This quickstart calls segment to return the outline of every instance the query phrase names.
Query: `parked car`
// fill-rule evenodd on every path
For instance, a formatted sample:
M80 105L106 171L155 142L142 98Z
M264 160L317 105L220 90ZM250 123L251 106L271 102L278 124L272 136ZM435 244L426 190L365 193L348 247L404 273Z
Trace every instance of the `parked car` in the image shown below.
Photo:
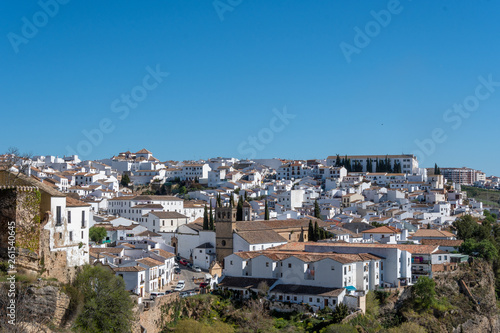
M174 263L174 266L173 264L174 269L179 267L179 264L178 263Z
M179 262L181 265L186 266L188 264L187 260L183 259L182 258Z
M193 264L188 262L186 266L189 268L192 268L193 266Z
M174 268L174 273L176 274L180 274L181 273L181 269L179 267L175 267L177 268Z
M189 292L183 291L184 292L180 292L179 297L183 298L189 296Z
M185 284L178 283L174 289L174 291L181 291L185 288Z
M178 254L175 258L175 261L179 262L181 259L181 258Z
M201 272L201 268L199 266L195 265L193 266L192 267L193 271L197 272Z
M151 292L150 294L150 298L153 299L155 299L157 297L165 296L165 293L163 292Z

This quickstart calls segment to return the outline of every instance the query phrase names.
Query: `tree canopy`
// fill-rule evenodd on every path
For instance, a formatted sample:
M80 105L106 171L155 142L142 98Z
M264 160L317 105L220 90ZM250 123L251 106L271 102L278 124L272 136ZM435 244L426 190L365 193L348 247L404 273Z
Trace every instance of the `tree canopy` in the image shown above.
M103 227L94 227L96 226L89 228L89 238L93 241L97 243L101 243L104 238L106 237L107 233L106 229Z
M115 275L109 270L99 266L89 266L87 265L77 274L74 285L83 296L84 302L83 308L76 320L75 326L83 332L127 332L131 330L131 322L133 318L132 307L133 309L133 303L128 293L125 289L125 284L122 278Z

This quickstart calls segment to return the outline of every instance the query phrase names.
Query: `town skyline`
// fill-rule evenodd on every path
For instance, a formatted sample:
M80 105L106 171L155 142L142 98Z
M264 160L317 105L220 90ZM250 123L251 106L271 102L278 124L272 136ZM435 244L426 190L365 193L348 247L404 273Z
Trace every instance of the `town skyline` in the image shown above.
M0 30L4 36L0 51L4 56L0 81L4 87L2 103L4 127L0 137L0 153L13 145L36 154L68 155L72 148L84 159L101 158L115 153L117 147L146 147L164 158L195 159L221 155L247 159L256 150L256 158L279 156L292 159L321 158L330 154L415 153L422 165L465 166L482 170L488 174L499 174L500 156L490 153L489 142L495 142L500 98L499 89L500 74L494 65L500 54L500 47L493 43L500 29L495 15L500 5L494 2L468 3L453 6L441 1L416 5L413 1L390 1L365 2L309 3L221 2L190 4L158 3L153 7L137 2L124 4L118 2L85 4L72 1L42 1L42 6L37 3L8 2L0 5L4 16ZM81 145L96 129L102 133L102 139L96 134L91 147ZM286 108L290 117L276 123L273 119ZM258 139L259 149L253 147L252 137Z

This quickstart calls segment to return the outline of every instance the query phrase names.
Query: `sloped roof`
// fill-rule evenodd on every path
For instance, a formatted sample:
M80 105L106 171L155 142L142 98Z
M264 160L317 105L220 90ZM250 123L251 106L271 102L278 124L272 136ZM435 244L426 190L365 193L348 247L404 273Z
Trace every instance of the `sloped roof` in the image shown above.
M458 247L462 245L463 241L464 240L456 240L438 239L423 239L420 241L422 245L434 245L446 247Z
M300 285L288 284L279 284L269 291L276 293L290 294L305 295L311 295L327 297L337 297L346 289L342 288L332 288L313 286Z
M413 237L424 237L428 238L439 237L455 237L457 236L452 233L447 231L434 229L418 229L413 235Z
M244 231L236 233L242 238L249 244L260 244L277 243L282 243L288 241L283 237L274 231L270 230L263 230L259 231Z
M66 199L66 206L69 207L84 207L91 206L91 204L86 203L77 199L75 199L69 196L67 196Z
M150 251L158 254L166 259L171 258L175 256L175 254L164 250L162 249L154 249Z
M224 287L230 287L246 289L257 289L260 283L265 282L270 288L278 279L255 278L241 277L233 277L227 276L217 285Z
M161 265L164 265L164 262L159 261L152 258L146 257L148 258L144 258L136 260L136 262L141 263L149 267L153 267Z
M147 230L145 231L144 231L136 235L136 236L143 237L161 237L161 235L157 233Z
M389 226L383 226L363 231L361 232L364 233L371 233L369 234L376 233L385 233L383 234L390 233L401 233L401 231L400 229Z
M126 267L117 267L111 268L116 272L139 272L144 271L147 269L140 266L130 266Z
M185 218L189 218L188 217L184 215L177 212L171 211L158 211L149 213L149 214L156 216L161 219L177 219L181 218L181 219Z

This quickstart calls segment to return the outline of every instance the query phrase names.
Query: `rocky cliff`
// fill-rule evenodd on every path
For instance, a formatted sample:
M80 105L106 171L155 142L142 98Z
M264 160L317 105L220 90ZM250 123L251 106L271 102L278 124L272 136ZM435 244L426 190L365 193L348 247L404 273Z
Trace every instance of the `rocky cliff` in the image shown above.
M495 279L491 264L480 260L476 260L470 264L461 264L456 271L435 273L434 278L438 298L445 306L434 308L426 312L415 312L412 300L412 288L408 287L399 295L388 298L388 302L380 307L380 313L382 317L382 321L388 318L398 318L398 320L414 322L425 328L429 332L446 332L455 333L468 332L473 333L500 332L499 310L497 306L495 291Z

